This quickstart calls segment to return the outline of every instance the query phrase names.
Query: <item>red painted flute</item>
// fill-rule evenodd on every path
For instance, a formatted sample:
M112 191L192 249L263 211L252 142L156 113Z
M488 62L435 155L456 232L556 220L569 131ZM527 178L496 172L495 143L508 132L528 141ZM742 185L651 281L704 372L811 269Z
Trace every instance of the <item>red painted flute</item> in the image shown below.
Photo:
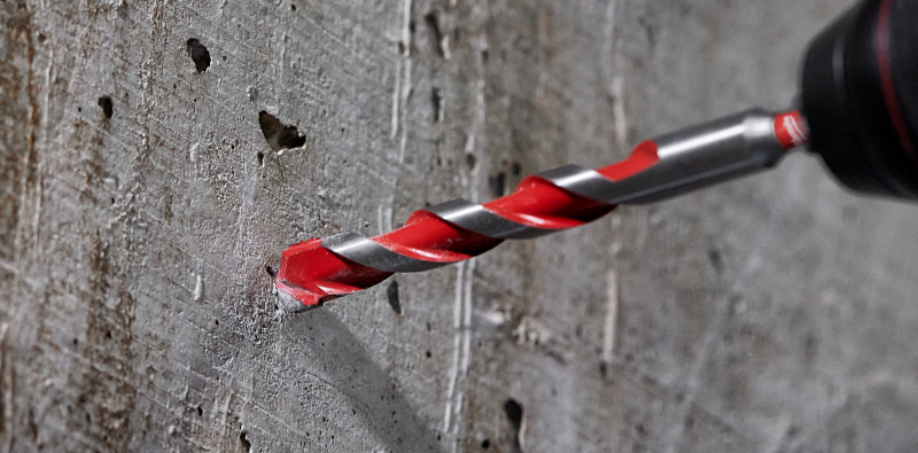
M345 233L322 239L315 238L291 246L283 252L275 282L282 308L292 313L321 305L327 301L371 287L396 273L425 271L480 255L508 239L527 239L583 225L607 214L620 204L640 204L658 201L771 168L790 150L807 144L806 126L799 112L776 114L753 110L643 142L623 161L595 170L570 165L525 178L510 195L482 204L475 204L459 199L414 212L402 227L371 239L355 233Z

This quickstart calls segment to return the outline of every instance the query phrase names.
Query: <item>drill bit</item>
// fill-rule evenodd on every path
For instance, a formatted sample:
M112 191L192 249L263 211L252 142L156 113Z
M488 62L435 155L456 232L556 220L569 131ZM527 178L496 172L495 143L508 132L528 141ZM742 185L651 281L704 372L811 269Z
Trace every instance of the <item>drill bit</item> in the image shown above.
M343 233L323 239L315 238L291 246L283 252L280 267L275 282L282 308L290 313L322 305L327 301L376 285L395 273L425 271L480 255L508 239L527 239L583 225L609 213L619 204L643 204L674 197L690 191L764 170L774 166L788 150L806 144L806 135L801 116L797 111L777 115L758 110L746 112L643 142L623 161L595 170L569 165L523 179L512 194L483 204L476 204L459 199L414 212L402 227L371 239L355 233Z

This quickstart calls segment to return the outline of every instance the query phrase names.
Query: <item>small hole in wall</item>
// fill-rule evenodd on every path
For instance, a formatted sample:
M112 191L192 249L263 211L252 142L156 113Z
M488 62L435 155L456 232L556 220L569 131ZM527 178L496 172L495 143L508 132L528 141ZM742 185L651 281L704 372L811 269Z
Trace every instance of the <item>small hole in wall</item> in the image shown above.
M112 333L110 330L106 332L106 337L109 339L113 338L112 337Z
M482 449L484 449L486 450L490 448L490 440L488 439L484 439L481 444Z
M203 409L201 405L198 405L196 409L199 416L203 416Z
M292 4L291 3L290 7L292 11L296 11L297 9L296 5Z
M106 119L112 118L113 114L113 105L111 97L107 96L102 96L98 98L98 105L101 107Z
M512 398L508 398L504 405L505 414L510 424L513 435L513 440L515 451L521 451L520 432L522 428L523 420L523 406L518 402Z
M466 163L469 169L470 170L474 170L476 166L477 162L477 158L474 154L470 153L466 153Z
M506 180L506 173L502 171L495 175L489 176L489 185L495 198L504 196L505 192Z
M439 123L443 121L444 111L444 102L439 88L433 86L431 96L431 100L434 114L433 119L435 123Z
M78 112L82 112L82 107L78 107Z
M219 324L219 320L215 320L215 325L218 326L219 326L220 322Z
M514 430L518 431L521 427L523 415L523 406L513 398L509 398L505 401L504 410L507 418Z
M400 304L399 296L398 281L392 281L388 287L386 291L387 296L389 304L392 309L396 314L401 315L402 311Z
M249 440L247 438L247 433L244 431L242 431L239 436L239 439L241 444L247 453L251 451L251 444Z
M265 157L264 153L260 152L257 153L257 158L259 165L259 166L263 167L264 165L264 157Z
M431 358L432 356L432 355L431 351L427 350L429 351L426 351L425 355L427 358Z
M301 147L305 144L306 140L305 136L301 136L295 126L287 126L283 124L275 117L264 110L259 113L259 124L265 138L272 150L277 151L285 149Z
M196 69L198 73L202 73L206 71L210 65L211 60L209 52L205 46L201 44L199 40L191 37L186 43L186 49L189 55L195 64Z
M439 24L438 18L436 12L429 12L424 18L430 32L431 39L439 56L443 57L444 53L442 45L443 39L443 34Z
M272 278L276 278L277 276L277 270L274 268L270 266L265 266L265 270Z
M511 167L511 170L514 176L518 176L521 174L522 170L521 164L517 162L514 162Z

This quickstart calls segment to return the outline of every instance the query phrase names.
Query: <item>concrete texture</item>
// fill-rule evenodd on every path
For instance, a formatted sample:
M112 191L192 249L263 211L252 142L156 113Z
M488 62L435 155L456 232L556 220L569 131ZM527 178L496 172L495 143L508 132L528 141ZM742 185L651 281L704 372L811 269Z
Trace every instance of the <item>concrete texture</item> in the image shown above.
M789 157L777 171L654 206L625 208L587 227L534 241L509 243L472 262L398 278L314 312L288 316L277 311L268 272L287 244L349 230L375 235L398 225L412 210L459 196L482 202L509 191L525 175L569 163L596 166L614 162L642 138L756 105L778 109L792 102L800 54L810 36L847 6L844 0L493 0L73 1L5 0L0 9L0 452L187 452L387 451L614 452L913 452L918 446L918 282L915 277L918 211L912 206L859 198L840 190L814 159L802 154Z

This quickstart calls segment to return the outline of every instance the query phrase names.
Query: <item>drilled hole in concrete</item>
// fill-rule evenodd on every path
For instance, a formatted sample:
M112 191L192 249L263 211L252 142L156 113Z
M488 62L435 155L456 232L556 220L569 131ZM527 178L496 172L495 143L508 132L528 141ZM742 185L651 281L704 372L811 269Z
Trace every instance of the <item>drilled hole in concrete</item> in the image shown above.
M202 406L198 405L196 409L199 416L203 416L203 410Z
M474 170L476 167L477 162L477 158L474 154L470 153L466 153L466 163L469 169L470 170Z
M393 311L397 314L402 315L402 310L400 304L399 296L398 285L397 281L392 281L388 287L386 291L389 304Z
M199 40L191 37L186 43L188 53L195 64L196 69L198 73L202 73L206 71L210 65L211 61L209 52L205 46L201 44Z
M107 96L103 96L98 98L98 105L101 107L106 119L112 118L113 114L113 105L111 97Z
M490 448L490 440L488 439L486 439L482 441L481 445L482 449L484 449L486 450Z
M432 355L431 351L427 350L429 351L426 351L425 355L427 358L431 358L432 356Z
M287 126L283 124L275 117L264 110L259 113L259 124L265 138L272 150L277 151L284 149L302 147L306 140L305 136L301 136L295 126Z
M511 171L514 176L518 176L521 174L522 170L521 164L517 162L514 162L511 167Z
M438 54L442 57L444 53L442 44L443 40L443 34L438 22L437 16L435 12L429 12L424 18L430 32L433 43Z
M277 270L274 268L270 266L265 266L265 270L272 278L276 278L277 274Z
M495 197L500 197L504 196L506 188L505 189L506 184L507 176L505 172L501 171L495 175L489 176L489 185Z
M260 152L257 153L257 158L259 165L259 166L263 167L264 165L264 157L265 157L264 153Z
M523 406L518 402L512 398L508 398L504 405L504 410L511 427L513 434L513 440L515 451L521 451L520 433L522 428L523 420Z
M434 113L434 122L439 123L443 121L444 117L445 105L439 88L433 86L431 96L431 100Z
M247 453L251 451L251 444L249 440L247 438L247 433L244 431L242 431L239 436L239 439L241 444Z
M297 9L296 5L292 4L290 6L291 10L295 12Z

